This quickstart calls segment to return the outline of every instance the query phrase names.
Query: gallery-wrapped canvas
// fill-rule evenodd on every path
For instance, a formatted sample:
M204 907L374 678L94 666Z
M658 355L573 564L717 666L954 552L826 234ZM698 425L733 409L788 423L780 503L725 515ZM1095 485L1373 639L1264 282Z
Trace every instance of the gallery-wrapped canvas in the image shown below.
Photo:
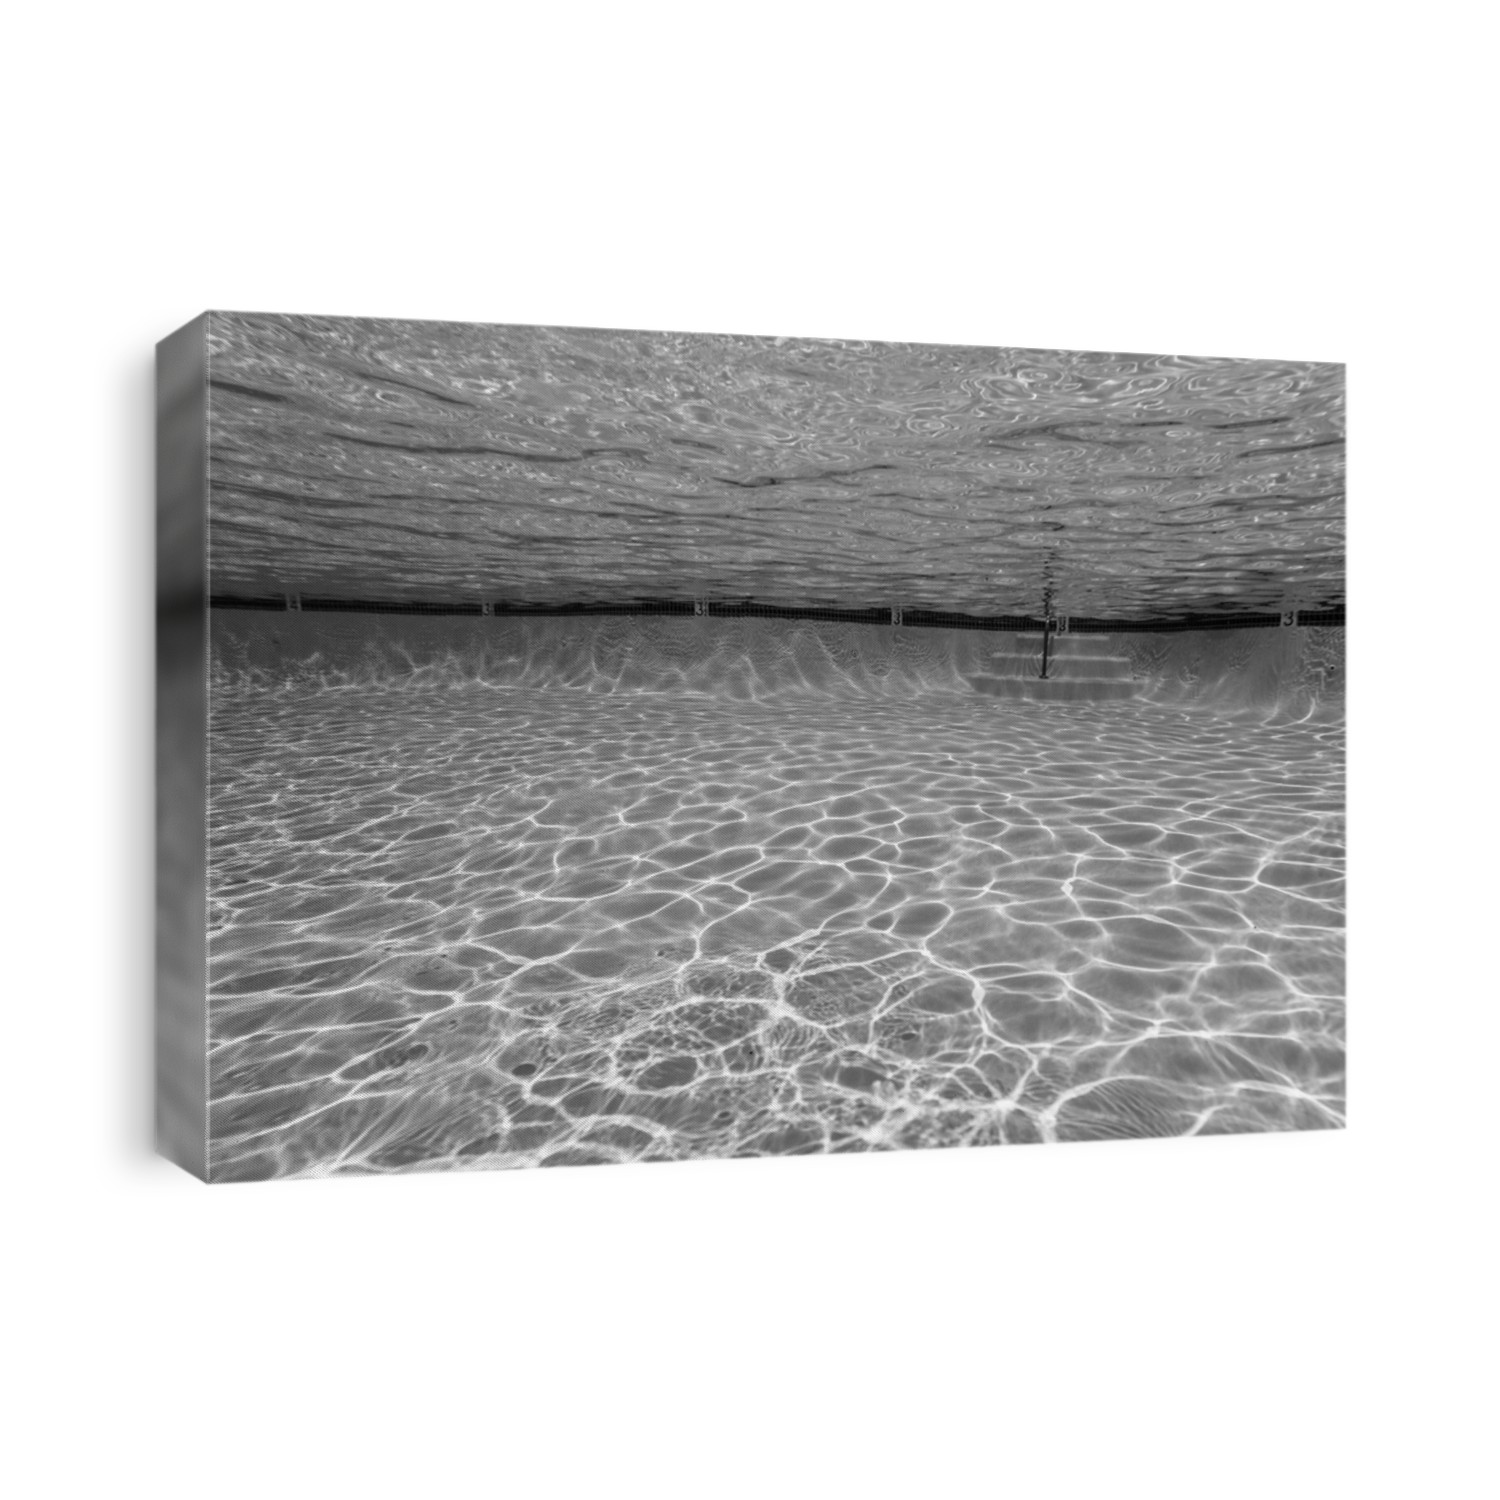
M159 369L158 1123L162 1152L209 1181L1336 1128L1343 1122L1343 367L1326 363L212 312L162 342Z

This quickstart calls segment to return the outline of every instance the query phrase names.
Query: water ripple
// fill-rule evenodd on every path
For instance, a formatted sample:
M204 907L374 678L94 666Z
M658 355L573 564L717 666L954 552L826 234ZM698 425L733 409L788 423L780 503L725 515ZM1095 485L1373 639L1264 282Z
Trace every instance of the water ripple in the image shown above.
M1035 613L1048 597L1065 614L1115 616L1338 605L1343 601L1343 367L1332 364L215 313L211 319L212 574L215 591L555 604L705 596L768 602Z

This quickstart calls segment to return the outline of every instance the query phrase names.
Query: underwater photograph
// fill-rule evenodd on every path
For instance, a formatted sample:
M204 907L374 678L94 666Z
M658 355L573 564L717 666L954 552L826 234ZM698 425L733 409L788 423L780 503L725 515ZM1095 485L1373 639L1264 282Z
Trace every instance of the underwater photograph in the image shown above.
M1344 1125L1344 367L1336 363L215 312L205 315L208 619L206 1176L215 1181L1334 1129Z

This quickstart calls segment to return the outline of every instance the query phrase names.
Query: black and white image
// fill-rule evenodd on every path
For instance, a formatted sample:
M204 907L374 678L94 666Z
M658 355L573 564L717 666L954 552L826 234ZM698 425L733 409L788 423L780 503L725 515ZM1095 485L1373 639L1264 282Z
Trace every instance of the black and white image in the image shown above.
M215 313L199 321L206 423L206 1160L210 1181L1333 1129L1344 1123L1344 368L1315 362Z

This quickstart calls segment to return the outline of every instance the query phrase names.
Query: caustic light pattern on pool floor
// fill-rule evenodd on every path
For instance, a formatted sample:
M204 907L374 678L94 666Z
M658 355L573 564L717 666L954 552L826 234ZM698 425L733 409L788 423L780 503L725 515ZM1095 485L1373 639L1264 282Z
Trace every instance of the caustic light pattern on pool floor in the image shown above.
M794 696L773 703L474 685L455 687L216 689L212 719L211 1164L214 1178L595 1162L1319 1128L1343 1123L1342 722L1274 724L1156 705L1004 703L941 695L911 701Z

